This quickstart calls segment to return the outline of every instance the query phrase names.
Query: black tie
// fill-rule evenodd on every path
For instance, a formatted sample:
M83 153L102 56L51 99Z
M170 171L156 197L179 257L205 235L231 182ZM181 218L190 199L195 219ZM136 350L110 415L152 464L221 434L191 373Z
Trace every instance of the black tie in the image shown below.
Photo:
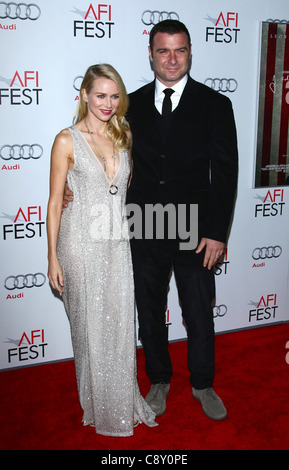
M163 116L167 116L171 113L172 109L171 95L175 92L170 88L168 88L163 90L165 97L163 101L162 110L162 114Z

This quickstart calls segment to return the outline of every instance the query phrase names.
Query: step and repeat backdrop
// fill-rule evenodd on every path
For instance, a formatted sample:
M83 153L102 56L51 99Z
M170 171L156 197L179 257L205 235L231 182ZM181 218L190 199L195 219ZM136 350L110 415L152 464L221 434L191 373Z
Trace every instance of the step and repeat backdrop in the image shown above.
M235 212L225 258L215 266L217 293L214 312L216 333L246 328L254 328L289 321L288 263L289 257L289 189L288 185L289 167L288 126L289 102L289 0L234 0L204 0L200 2L189 0L112 0L102 3L79 0L35 0L35 3L0 2L0 116L1 122L0 145L0 244L1 254L0 277L0 370L66 359L73 357L69 326L61 300L52 293L47 276L46 213L49 189L50 152L56 133L71 124L77 103L82 76L89 65L104 62L111 63L121 74L129 92L154 79L148 56L148 42L151 27L164 18L178 19L186 24L191 34L193 54L191 72L192 77L230 98L233 105L238 135L240 167ZM172 276L166 316L169 341L186 338L175 282Z

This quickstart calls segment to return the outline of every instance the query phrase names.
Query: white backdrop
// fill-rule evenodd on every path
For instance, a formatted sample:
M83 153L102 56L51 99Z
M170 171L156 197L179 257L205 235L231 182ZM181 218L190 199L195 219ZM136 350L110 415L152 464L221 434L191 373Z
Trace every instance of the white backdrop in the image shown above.
M153 23L166 18L166 12L184 22L191 33L193 56L191 74L196 80L211 86L214 79L225 78L223 91L232 99L237 127L240 163L238 192L234 217L225 260L216 270L217 294L215 312L216 333L288 321L289 195L289 187L254 188L260 40L261 21L289 21L289 0L233 0L204 0L200 2L192 0L111 0L105 4L80 0L36 0L34 4L0 2L0 117L1 121L0 154L1 201L0 206L1 239L0 294L1 315L0 348L0 369L25 366L73 357L69 327L62 303L51 291L47 277L46 211L49 187L50 150L55 136L61 129L71 124L82 76L89 65L102 62L109 62L122 74L128 93L153 79L147 52L149 33ZM186 338L173 277L170 288L167 317L170 341Z

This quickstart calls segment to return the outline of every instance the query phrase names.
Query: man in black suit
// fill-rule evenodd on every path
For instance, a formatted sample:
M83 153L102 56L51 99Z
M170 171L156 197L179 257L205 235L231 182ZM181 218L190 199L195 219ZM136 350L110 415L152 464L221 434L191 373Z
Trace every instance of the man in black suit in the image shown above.
M165 320L168 286L173 268L188 338L188 363L193 396L202 403L203 410L208 417L215 420L225 419L227 413L224 404L213 390L214 370L214 329L212 304L215 296L215 288L213 266L224 252L228 229L232 213L237 182L237 146L235 125L231 103L228 98L193 80L188 74L191 57L191 44L189 32L183 23L173 20L165 20L154 26L150 34L149 56L155 75L155 80L131 94L128 117L133 135L133 175L127 198L128 204L136 204L144 210L149 205L174 205L177 215L180 207L186 207L186 220L182 217L177 218L178 223L190 228L192 223L198 224L198 241L192 250L180 243L180 233L184 233L184 227L177 226L177 237L171 238L170 218L165 218L164 237L158 237L154 228L154 237L131 238L137 306L141 341L144 348L147 374L151 382L151 388L146 399L158 417L165 412L172 371ZM190 209L194 205L198 206L197 221ZM174 92L162 92L168 88ZM172 95L164 100L166 93ZM195 220L189 219L190 214Z

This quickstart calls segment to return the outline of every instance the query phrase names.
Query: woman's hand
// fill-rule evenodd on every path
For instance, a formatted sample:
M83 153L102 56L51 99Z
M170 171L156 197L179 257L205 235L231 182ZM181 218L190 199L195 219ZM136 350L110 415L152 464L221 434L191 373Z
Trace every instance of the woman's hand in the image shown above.
M48 272L48 277L52 288L56 290L61 294L63 293L63 288L64 284L62 270L59 263L57 259L50 262L49 261Z

